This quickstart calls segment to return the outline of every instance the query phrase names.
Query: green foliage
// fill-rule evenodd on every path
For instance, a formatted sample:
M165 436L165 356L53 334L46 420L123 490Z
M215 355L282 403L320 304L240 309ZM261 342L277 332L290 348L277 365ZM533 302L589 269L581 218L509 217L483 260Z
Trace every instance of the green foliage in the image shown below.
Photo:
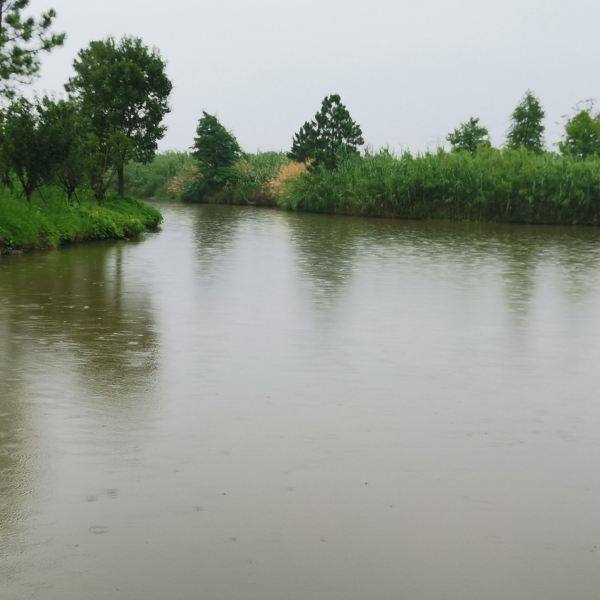
M269 185L279 172L282 166L290 162L287 156L284 152L265 152L255 154L245 155L235 166L236 177L235 184L231 190L231 202L238 204L267 205L276 205L276 200Z
M128 192L133 198L162 199L176 195L176 191L169 189L173 180L195 164L193 157L187 152L168 151L156 155L152 161L146 164L133 162L126 164L125 173L128 184Z
M565 129L565 135L563 141L558 144L563 155L583 159L594 156L600 156L600 115L593 116L589 110L582 110L567 122Z
M77 197L77 189L81 187L86 183L86 179L93 167L90 163L96 148L95 140L89 120L82 112L79 105L71 100L64 100L56 101L49 98L44 98L39 106L40 116L47 138L46 145L52 153L48 158L52 175L52 180L60 184L66 193L68 201L72 200L73 196Z
M306 163L314 160L317 153L318 141L317 127L315 122L307 121L294 136L292 144L292 148L288 156L293 161Z
M50 29L56 16L55 10L49 10L41 15L38 19L22 14L29 5L29 0L0 0L0 96L4 95L13 96L13 83L28 81L39 72L41 54L63 44L66 35L52 33Z
M53 146L50 132L42 116L42 109L40 104L34 104L24 99L12 101L4 113L2 121L2 145L7 167L17 178L27 199L30 199L33 192L50 179L53 165Z
M338 94L328 96L324 99L320 110L315 116L313 121L306 122L294 137L291 151L288 155L290 159L300 162L312 161L315 168L320 166L330 169L336 168L340 161L348 157L358 155L359 149L364 143L360 126L353 121L348 110Z
M512 116L512 123L508 134L507 145L508 149L517 149L522 148L536 153L540 153L544 151L544 141L543 136L545 129L543 122L545 114L540 102L537 98L531 91L527 91L523 99L514 110Z
M83 193L79 205L68 205L63 192L58 188L44 188L42 197L39 193L34 195L30 203L22 202L16 194L5 189L0 189L0 253L16 249L55 248L68 243L90 240L115 239L125 239L137 237L144 231L157 228L163 219L156 209L137 201L112 197L102 206L98 206L91 193Z
M523 149L480 152L475 154L439 152L415 157L409 154L396 158L387 152L346 161L335 171L321 170L307 174L295 180L281 200L281 207L296 210L409 218L434 218L486 220L505 222L562 224L600 224L600 159L579 161L550 154L536 154Z
M270 185L277 176L282 166L290 162L285 153L281 152L265 152L254 154L246 154L231 167L231 172L227 184L219 189L209 190L203 180L201 175L190 180L187 186L182 190L181 199L187 202L206 202L243 205L272 206L277 205L277 199Z
M157 50L151 50L138 38L124 37L118 42L111 38L101 41L94 41L86 48L80 51L74 63L75 75L69 81L65 89L81 104L83 113L90 119L99 147L97 166L97 192L101 193L107 176L102 167L114 167L118 177L120 195L124 195L124 165L131 160L143 163L149 162L155 155L158 141L163 137L166 130L162 120L169 111L168 100L173 86L166 74L166 65Z
M454 152L459 152L464 151L474 153L481 147L490 147L489 130L479 124L479 118L471 118L461 125L446 137L450 143Z
M204 111L198 123L192 154L198 163L201 176L201 182L205 189L205 193L209 194L223 189L232 182L235 177L233 166L242 155L241 149L234 135L223 126L215 115L210 115Z

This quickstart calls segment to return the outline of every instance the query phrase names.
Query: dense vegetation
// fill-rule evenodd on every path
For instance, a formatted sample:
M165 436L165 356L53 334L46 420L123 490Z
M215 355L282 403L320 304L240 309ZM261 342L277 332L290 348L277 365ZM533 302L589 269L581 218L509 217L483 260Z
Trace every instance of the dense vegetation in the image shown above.
M55 247L68 242L97 239L130 237L157 226L161 218L156 210L125 198L125 165L132 160L147 164L154 159L158 142L165 134L163 119L169 110L168 101L172 86L166 74L166 66L157 50L151 50L138 38L128 37L95 41L81 51L74 63L74 75L65 86L69 98L60 101L48 96L31 101L17 95L14 83L30 80L39 70L41 54L61 44L65 35L50 32L56 14L52 9L37 19L23 15L29 0L0 0L0 251L17 248ZM118 194L108 195L116 175Z
M181 168L164 187L171 191L171 197L192 201L278 206L290 210L411 218L439 218L558 224L600 224L600 118L589 108L579 111L567 123L559 154L544 149L544 111L539 100L529 91L513 112L506 145L503 149L492 148L488 130L473 116L448 135L451 149L416 155L407 152L398 157L386 150L359 154L363 134L338 96L328 96L313 121L306 122L295 136L289 153L244 154L234 136L214 116L204 114L200 122L193 153L180 160ZM147 167L153 176L168 154Z
M131 162L125 165L124 173L127 184L127 193L133 197L141 199L176 199L180 198L187 181L194 176L197 171L196 164L190 153L169 151L157 154L153 160L147 163ZM116 185L113 190L116 192Z
M433 218L487 220L509 222L559 224L600 224L600 160L577 161L552 154L535 154L526 150L480 150L476 154L439 152L414 157L408 153L398 158L386 152L344 162L336 170L324 170L296 179L279 201L282 207L295 210L412 218Z
M29 202L24 202L6 189L0 191L0 254L21 250L56 248L69 243L87 240L120 239L135 238L144 231L155 229L160 223L162 218L159 211L139 201L109 196L103 205L99 205L89 191L83 192L80 203L66 206L63 192L58 188L46 188L43 197L36 193Z

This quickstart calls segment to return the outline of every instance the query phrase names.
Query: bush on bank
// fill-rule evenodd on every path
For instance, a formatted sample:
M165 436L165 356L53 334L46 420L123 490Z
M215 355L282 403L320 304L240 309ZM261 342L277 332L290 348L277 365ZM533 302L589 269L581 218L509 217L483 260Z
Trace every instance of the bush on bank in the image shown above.
M245 155L234 164L230 170L225 184L217 188L211 185L202 175L199 171L192 175L185 184L181 194L182 200L189 202L206 202L230 204L269 206L277 206L278 199L270 183L276 179L281 169L290 162L285 153L279 152L263 152L265 153L249 154Z
M35 193L30 202L26 202L15 193L7 189L0 189L0 254L20 250L57 248L65 244L89 240L122 239L135 238L145 231L157 228L163 219L160 212L154 208L136 200L117 198L109 195L104 204L99 205L91 192L80 192L80 204L67 204L64 193L57 188L44 188L41 193Z

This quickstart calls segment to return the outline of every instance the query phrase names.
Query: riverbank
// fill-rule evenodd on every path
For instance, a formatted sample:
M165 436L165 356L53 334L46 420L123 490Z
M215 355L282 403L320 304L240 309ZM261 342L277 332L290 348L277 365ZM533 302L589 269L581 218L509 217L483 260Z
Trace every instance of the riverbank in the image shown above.
M67 244L89 241L113 239L134 239L144 232L156 229L162 221L162 216L158 210L140 201L113 197L108 198L104 204L100 205L88 194L80 194L81 204L68 205L63 194L56 190L48 189L39 194L35 194L30 203L5 190L0 190L0 255L33 250L57 248Z
M548 152L537 154L523 150L483 149L475 153L441 151L417 155L405 154L397 156L385 151L358 157L342 162L337 169L307 169L304 164L292 162L282 153L266 153L247 156L236 164L229 179L219 191L207 190L197 169L188 164L163 185L172 191L171 198L191 202L279 207L285 210L375 217L563 225L600 225L600 158L577 159ZM150 164L148 179L156 178L155 168Z

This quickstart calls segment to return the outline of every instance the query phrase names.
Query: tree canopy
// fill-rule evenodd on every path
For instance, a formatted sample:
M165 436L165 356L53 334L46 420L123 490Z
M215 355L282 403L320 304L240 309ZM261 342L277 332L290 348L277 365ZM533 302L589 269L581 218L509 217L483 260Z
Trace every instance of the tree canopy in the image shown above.
M74 63L75 74L65 86L72 98L80 102L83 112L88 118L100 144L105 147L100 152L108 157L108 163L117 170L119 194L124 195L124 165L132 159L142 163L151 161L156 153L158 142L165 134L164 118L169 111L168 100L173 86L166 73L166 64L156 49L150 50L138 37L124 37L118 41L113 38L93 42L86 48L80 51Z
M46 97L41 100L39 108L40 118L47 136L51 145L51 157L53 182L59 184L65 192L68 201L71 201L78 188L84 185L91 169L91 162L95 149L95 139L88 119L82 112L80 106L72 100L56 100Z
M527 91L523 99L517 106L512 114L512 120L507 139L507 147L513 149L522 148L534 152L539 153L544 151L544 141L543 137L545 129L543 122L545 117L545 113L538 98L530 91Z
M209 190L221 189L232 177L232 168L235 163L242 155L241 149L234 135L224 127L216 116L203 111L203 114L198 123L193 149L193 155L198 162L203 180Z
M63 44L66 35L54 33L50 31L57 13L51 9L45 12L38 18L22 14L29 5L29 0L0 0L0 95L13 95L13 87L15 83L27 83L38 73L40 66L40 58L41 54Z
M323 166L332 170L337 166L341 158L358 154L360 146L364 144L361 127L352 118L346 106L342 103L339 95L335 94L324 98L321 108L312 121L307 121L294 136L292 147L289 157L293 160L300 162L312 161L315 166Z
M474 153L481 147L490 147L489 130L479 124L479 118L471 118L462 124L446 137L450 143L454 152L464 151Z
M568 121L565 127L565 135L563 140L559 144L559 148L564 155L582 159L594 156L600 156L600 115L593 116L590 110L581 110L573 117Z
M34 191L49 180L52 172L53 149L52 144L53 140L42 117L41 105L32 103L21 98L11 102L4 112L2 122L2 143L7 159L7 166L16 177L21 185L25 197L29 199Z

